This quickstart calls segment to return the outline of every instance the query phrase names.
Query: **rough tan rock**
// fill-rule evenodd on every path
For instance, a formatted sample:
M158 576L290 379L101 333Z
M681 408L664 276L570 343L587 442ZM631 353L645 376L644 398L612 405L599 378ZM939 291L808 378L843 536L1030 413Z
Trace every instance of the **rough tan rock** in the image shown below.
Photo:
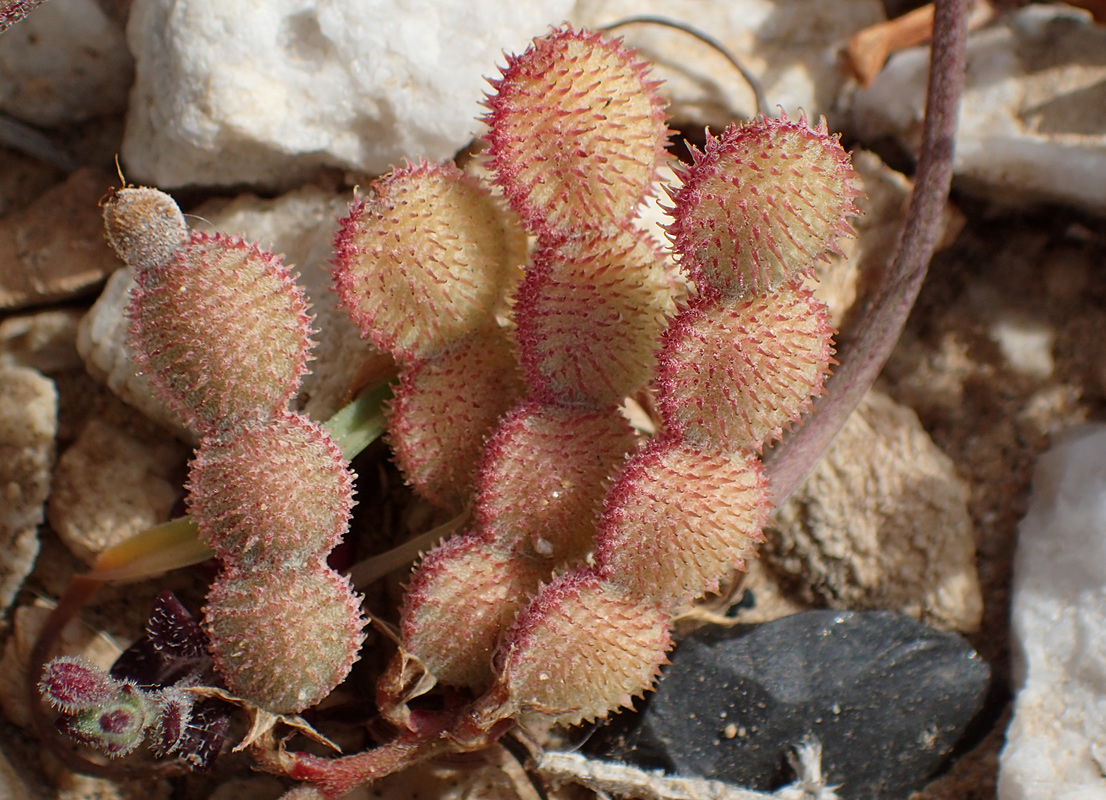
M89 420L75 442L59 458L47 512L51 526L75 555L90 563L104 550L150 527L168 521L172 508L181 495L181 477L190 451L187 446L148 425L138 423L127 426L104 416L95 416Z
M791 499L778 511L776 530L769 533L764 554L784 570L803 579L811 596L834 608L898 610L940 628L973 631L980 626L982 600L976 568L972 525L967 506L968 491L949 458L934 445L911 409L896 404L886 396L872 390L845 426L831 449Z
M75 309L55 309L9 317L0 323L0 363L29 367L48 374L63 370L81 368L81 361L74 345L78 323L83 315L82 311Z
M0 220L0 309L18 308L72 297L90 288L120 266L119 261L104 240L98 200L118 180L93 168L80 168L65 181L48 190L27 208Z
M57 426L57 395L52 381L32 369L0 365L0 613L5 612L33 566L39 547L37 527L43 520L43 507L50 490L50 472L54 456L54 444Z

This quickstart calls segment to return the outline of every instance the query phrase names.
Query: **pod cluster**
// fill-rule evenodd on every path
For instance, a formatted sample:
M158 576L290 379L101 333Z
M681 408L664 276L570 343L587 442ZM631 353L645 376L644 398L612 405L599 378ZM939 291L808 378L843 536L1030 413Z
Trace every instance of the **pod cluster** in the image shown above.
M472 505L470 529L427 554L412 574L401 611L401 650L378 684L378 702L385 716L414 730L407 702L439 682L483 693L471 718L490 731L502 720L537 713L568 725L604 716L647 689L666 660L671 619L683 605L709 591L752 553L769 509L758 453L809 409L832 363L832 334L824 309L800 283L848 229L844 217L856 212L849 159L822 124L765 119L727 129L680 171L681 187L671 191L671 249L691 286L690 298L676 307L662 248L632 224L640 204L652 191L668 138L663 105L644 63L615 39L566 27L553 30L507 61L486 100L487 162L497 188L533 244L519 283L506 285L510 324L494 317L501 305L468 261L446 269L434 260L450 250L435 218L460 240L487 240L460 221L453 204L420 204L418 220L354 205L339 237L335 263L338 289L365 333L410 365L392 412L392 443L411 483L434 502L446 499L422 476L447 471L459 458L451 440L425 423L416 442L407 409L431 393L435 416L453 431L472 401L485 396L485 375L438 337L469 315L470 297L484 296L479 335L503 337L519 389L501 409L489 409L461 452L474 469L450 496L453 506ZM653 439L641 443L617 410L626 397L650 390L663 425ZM372 191L395 207L394 184L454 169L422 164L387 175ZM406 333L396 333L364 304L405 309ZM441 282L451 282L466 309L441 314ZM384 286L423 293L397 304ZM425 199L434 193L421 185L407 191ZM420 388L411 377L431 374ZM491 347L475 348L486 362Z
M311 329L305 297L278 256L237 238L189 231L179 209L168 195L150 188L127 188L114 192L103 205L108 240L134 272L137 285L128 308L130 350L158 392L202 438L189 472L189 509L206 544L213 549L223 565L203 611L213 662L232 693L274 714L297 713L319 702L347 675L364 639L360 602L348 580L327 567L326 557L344 535L353 503L353 477L336 444L319 425L287 407L308 367Z

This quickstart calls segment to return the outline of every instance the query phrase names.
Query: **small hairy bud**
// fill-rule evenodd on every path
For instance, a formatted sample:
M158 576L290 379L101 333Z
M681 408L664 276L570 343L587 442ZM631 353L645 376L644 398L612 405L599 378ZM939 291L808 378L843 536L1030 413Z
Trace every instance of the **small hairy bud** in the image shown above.
M717 588L719 579L733 568L744 569L744 561L763 538L761 528L767 521L770 503L760 461L749 452L731 453L724 447L707 442L690 443L671 437L652 441L626 464L609 493L597 536L595 558L598 571L610 581L618 583L634 593L654 597L672 609Z
M511 627L499 661L500 685L507 689L508 703L524 716L535 711L559 724L574 725L604 717L611 711L626 706L652 686L666 660L671 643L668 629L672 618L661 604L607 580L587 569L566 573L541 589Z
M110 701L118 693L120 682L112 678L83 658L74 656L63 656L50 661L44 669L39 685L40 694L55 708L64 713L70 714L100 707Z
M650 381L659 336L673 307L662 256L643 233L629 228L586 231L540 248L517 295L514 312L522 361L529 383L543 400L559 403L616 404Z
M46 664L39 685L40 694L64 715L58 719L58 728L76 741L89 745L113 757L125 755L137 748L145 738L147 729L157 723L160 711L154 693L145 692L132 682L114 679L82 659L75 657L61 657Z
M364 638L359 596L355 595L347 579L333 572L320 559L298 570L270 570L254 573L232 567L225 568L213 585L205 609L205 624L215 665L233 693L274 714L295 714L321 701L347 676Z
M442 353L402 368L388 413L388 440L397 464L407 480L420 495L436 505L459 512L471 500L475 473L485 441L501 418L524 393L525 388L514 351L507 334L493 325L464 338Z
M832 333L825 306L806 289L797 285L783 286L771 295L755 295L731 305L702 300L693 305L677 318L664 334L658 370L659 408L667 425L696 439L708 439L727 443L731 449L746 447L756 450L781 437L784 427L796 421L821 391L833 360Z
M129 343L141 367L149 371L155 387L189 424L203 434L236 428L249 421L267 417L282 409L298 387L308 359L310 322L302 289L296 285L279 257L234 237L196 233L163 265L136 273L137 288L128 310L131 322Z
M529 230L537 232L583 226L605 225L629 218L651 187L658 165L665 157L664 149L668 134L657 82L646 79L647 66L621 45L621 41L565 26L535 40L522 56L509 55L500 79L490 81L494 91L486 100L489 154L499 184Z
M852 182L857 177L836 137L829 136L824 119L812 131L803 117L795 123L784 117L777 119L764 118L742 125L730 125L720 138L709 137L702 153L692 148L693 165L681 171L682 186L671 194L675 206L668 212L674 219L668 230L682 265L702 295L737 296L747 292L763 292L808 273L827 251L837 251L836 239L854 234L844 217L859 213L852 200L860 194Z
M353 502L352 476L333 439L315 422L287 411L260 423L242 428L231 439L204 438L189 470L189 511L197 522L202 540L222 558L249 569L295 568L334 549L346 531Z
M184 243L188 236L188 228L180 208L169 195L156 189L142 187L113 190L102 203L106 236L110 244L122 261L137 271L152 269L165 263Z
M503 549L516 549L550 566L546 569L583 558L593 545L596 522L609 479L635 444L631 427L613 406L596 411L550 406L530 400L511 411L488 442L479 474L475 518L476 530L498 541Z
M484 186L449 162L438 164L419 163L396 170L370 185L370 196L354 202L335 239L335 286L354 323L381 348L389 351L402 363L436 354L467 334L488 326L513 269L525 260L526 238Z
M449 540L427 554L415 571L407 588L401 612L401 631L405 649L418 658L439 683L483 689L492 682L492 658L502 634L518 610L551 572L548 564L503 549L488 539L465 535Z

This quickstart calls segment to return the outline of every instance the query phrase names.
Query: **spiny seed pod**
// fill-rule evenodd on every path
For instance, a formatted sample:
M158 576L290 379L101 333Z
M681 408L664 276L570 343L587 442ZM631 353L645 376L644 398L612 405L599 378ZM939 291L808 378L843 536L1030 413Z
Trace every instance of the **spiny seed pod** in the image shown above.
M565 26L537 39L521 56L509 56L500 80L489 80L494 90L485 103L489 110L484 119L491 131L487 134L492 167L511 204L532 232L605 224L629 218L649 190L664 154L668 134L657 82L646 79L647 65L621 46L621 41Z
M692 148L693 166L682 170L682 186L670 195L674 202L668 231L682 265L703 295L739 296L747 292L763 292L812 271L817 259L837 249L837 238L854 234L844 217L859 213L852 200L860 194L852 182L857 176L836 137L829 136L824 119L811 131L804 116L794 123L784 116L779 119L765 118L742 125L729 125L720 138L708 137L703 153Z
M195 233L164 265L136 271L137 289L127 310L131 322L129 343L140 366L151 373L151 379L165 401L174 406L191 426L203 434L234 429L248 422L265 418L284 408L306 369L310 344L310 321L302 289L296 285L279 257L241 239L215 234Z
M246 569L295 568L334 549L347 529L353 494L352 477L338 447L319 425L297 413L283 412L266 421L241 428L232 438L204 438L189 470L189 511L197 522L202 540L221 557Z
M214 664L232 693L274 714L295 714L320 702L345 678L356 658L364 637L359 597L354 594L348 580L316 560L299 570L269 570L253 573L230 567L221 572L210 591L205 609L205 628L209 636Z
M135 270L148 270L164 264L184 243L188 236L188 228L180 208L170 196L156 189L142 187L113 190L102 203L106 235L110 244L122 261Z
M665 332L658 368L659 408L664 421L673 429L695 438L724 442L732 449L746 447L757 450L775 439L811 405L811 398L820 395L832 361L832 332L824 305L808 290L797 284L781 287L772 295L755 295L728 306L701 299L680 315Z
M397 464L407 480L420 495L436 505L458 512L471 500L475 473L485 441L501 418L524 393L525 388L513 348L506 333L494 325L468 336L441 353L401 369L400 381L388 410L388 440Z
M613 406L597 411L551 406L530 400L511 411L488 442L479 475L474 527L483 535L496 539L505 550L514 549L549 565L546 572L559 565L582 559L593 546L596 522L609 477L616 471L634 444L633 431Z
M629 461L610 490L596 539L595 560L599 574L635 593L654 597L671 609L717 589L719 579L731 569L744 569L744 558L753 554L753 546L764 539L760 530L767 521L770 503L760 461L748 452L730 453L726 447L702 442L692 443L670 437L653 440Z
M488 539L465 534L445 542L426 556L415 571L405 594L401 615L401 632L405 650L418 658L439 683L485 689L492 681L492 658L502 633L528 598L552 572L548 563L504 550ZM389 687L381 686L381 694L390 695Z
M632 229L592 230L539 248L516 297L514 314L523 366L530 384L543 400L560 403L616 404L649 381L660 334L673 307L662 257L644 234Z
M500 685L506 689L507 705L524 717L534 712L559 724L574 725L603 717L613 710L628 706L654 683L661 667L668 662L670 616L662 604L601 578L593 570L583 569L566 573L542 589L518 617L510 631L497 665Z
M404 363L436 354L464 336L489 325L513 269L525 261L526 238L484 186L451 163L433 164L421 162L396 170L370 185L371 196L354 202L335 239L335 285L339 296L363 334Z

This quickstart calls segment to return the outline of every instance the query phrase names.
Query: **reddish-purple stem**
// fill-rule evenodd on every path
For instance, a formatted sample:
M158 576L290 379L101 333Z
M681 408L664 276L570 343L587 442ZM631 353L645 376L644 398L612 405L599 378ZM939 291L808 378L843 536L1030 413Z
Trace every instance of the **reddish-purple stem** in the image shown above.
M950 187L960 97L964 81L968 7L972 0L936 0L928 90L923 135L915 183L907 217L889 270L875 298L848 341L839 348L838 357L841 365L827 383L827 392L815 405L815 411L795 435L767 456L766 465L774 505L779 506L796 489L825 452L875 380L895 346L922 285L939 236L941 218Z

